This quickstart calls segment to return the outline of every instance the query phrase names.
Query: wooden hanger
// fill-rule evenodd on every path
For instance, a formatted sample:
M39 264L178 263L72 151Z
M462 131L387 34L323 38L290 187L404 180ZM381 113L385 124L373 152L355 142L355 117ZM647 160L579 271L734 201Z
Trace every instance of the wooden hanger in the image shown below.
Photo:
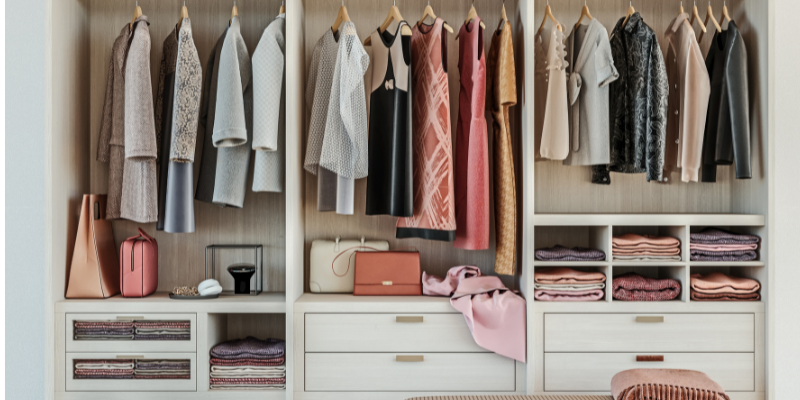
M689 25L691 29L696 20L699 24L700 18L697 6L696 5L696 0L694 3L693 10L691 18L691 20L689 23ZM705 26L701 25L700 27L703 34L707 31Z
M177 30L179 31L182 25L182 21L186 18L188 18L188 10L186 6L184 0L184 4L182 7L180 14L180 18L177 25Z
M132 20L130 24L130 29L134 29L132 27L134 22L140 17L144 14L143 13L142 10L140 6L138 6L138 2L137 0L135 9Z
M231 23L233 18L239 16L238 9L236 5L236 4L235 0L234 3L231 14L231 18L229 22L230 23Z
M543 20L537 32L537 35L541 34L541 33L549 17L553 24L559 31L563 32L561 25L555 18L552 13L551 8L548 1L546 8Z
M584 17L586 17L590 20L594 19L591 14L587 5L586 4L586 0L585 3L582 9L581 14L579 19L575 25L575 29L577 29L580 25Z
M285 14L286 11L285 6L283 0L279 10L279 15L281 14Z
M721 32L722 30L720 25L716 19L713 15L713 9L712 9L710 1L707 10L707 15L703 24L705 26L709 25L708 24L708 23L710 19L713 24L717 32ZM698 42L702 41L705 32L701 32L698 39Z
M400 13L399 8L394 4L390 9L390 10L385 20L378 29L382 34L390 26L393 21L404 21L404 19ZM401 28L401 36L412 36L412 31L408 25L404 24ZM371 46L371 35L364 40L364 46Z
M344 5L344 0L343 0L342 5L339 10L335 21L331 28L333 33L337 33L341 24L345 22L350 22L351 20L348 13L346 8Z
M632 7L632 2L633 1L629 2L629 8L628 8L626 16L622 24L623 29L624 28L631 16L636 12L633 6Z
M422 17L418 22L419 23L416 24L421 25L428 16L435 20L437 17L434 12L431 6L430 7L430 3L428 0L428 4L424 10ZM449 26L446 22L443 22L443 28L452 34L454 32L453 28Z
M508 19L504 3L505 3L505 0L504 0L502 5L501 12L501 18L498 26L497 31L499 31L503 29Z
M723 6L722 17L720 18L720 22L721 20L724 24L725 21L730 22L732 21L732 19L729 14L728 11L727 7L726 2L723 2Z
M682 5L682 0L680 3L679 11L679 15L685 13L685 11Z

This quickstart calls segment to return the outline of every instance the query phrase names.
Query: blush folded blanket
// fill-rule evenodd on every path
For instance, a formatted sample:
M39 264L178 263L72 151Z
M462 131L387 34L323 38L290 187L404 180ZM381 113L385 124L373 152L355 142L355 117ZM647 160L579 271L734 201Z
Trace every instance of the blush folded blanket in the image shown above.
M241 359L246 358L267 359L283 357L285 353L285 341L280 339L273 339L261 340L251 337L227 341L216 345L211 349L210 353L211 357L227 359Z
M133 322L131 321L77 321L73 323L75 328L114 329L130 329L134 327Z
M74 372L75 376L81 375L86 376L110 376L131 375L135 374L133 369L76 369Z
M611 392L614 400L726 400L730 400L721 386L709 378L706 374L696 371L672 369L633 369L617 373L611 380Z
M750 294L758 292L760 288L759 282L753 279L730 276L719 272L714 272L704 276L697 274L692 274L690 278L691 288L698 292L706 294L717 294L721 293L728 294Z
M672 248L646 248L640 249L630 250L626 248L613 248L613 256L632 256L636 255L641 256L669 256L680 255L680 248L676 247Z
M546 284L534 283L534 289L551 290L568 291L572 292L581 291L594 290L605 289L605 283L589 284Z
M666 247L676 247L680 245L680 240L672 237L647 235L640 235L632 233L628 233L620 236L616 236L612 238L612 245L615 247L626 247L643 246Z
M690 295L692 301L759 301L761 298L759 293L739 294L724 293L708 294L700 293L694 290L691 290Z
M570 284L593 284L604 283L606 279L605 273L597 272L592 272L578 271L571 268L561 267L555 268L547 268L537 269L534 273L534 283L569 285Z
M559 245L549 248L543 248L535 250L535 257L537 260L548 261L601 261L605 260L605 253L601 250L579 247L569 248Z
M717 251L732 251L753 250L757 250L759 244L700 244L690 243L690 250L699 250L712 252Z
M698 233L692 233L690 236L690 243L715 244L756 244L760 242L760 238L758 236L746 234L739 234L715 228L708 228Z
M613 261L653 261L660 262L681 261L681 255L674 255L670 256L664 255L626 255L624 256L620 255L613 255Z
M285 384L286 378L282 377L283 378L210 378L210 385L226 385L241 384L245 385L249 384L260 385L266 385Z
M674 279L655 279L649 278L633 273L628 273L613 278L613 298L618 300L627 301L666 301L675 299L681 293L681 286L680 282Z
M541 301L564 302L573 302L596 301L601 300L604 296L604 291L602 290L568 291L544 289L536 289L534 292L534 299Z

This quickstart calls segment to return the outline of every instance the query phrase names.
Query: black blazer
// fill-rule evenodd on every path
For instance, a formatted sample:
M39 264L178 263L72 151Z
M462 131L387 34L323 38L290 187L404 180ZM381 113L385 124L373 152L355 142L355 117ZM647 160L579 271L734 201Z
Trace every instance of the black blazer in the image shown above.
M749 103L747 60L747 52L742 36L735 23L731 21L727 30L716 33L706 59L706 65L711 79L711 89L704 137L702 177L702 182L716 182L717 165L728 165L735 164L736 179L750 179L752 175L751 171Z

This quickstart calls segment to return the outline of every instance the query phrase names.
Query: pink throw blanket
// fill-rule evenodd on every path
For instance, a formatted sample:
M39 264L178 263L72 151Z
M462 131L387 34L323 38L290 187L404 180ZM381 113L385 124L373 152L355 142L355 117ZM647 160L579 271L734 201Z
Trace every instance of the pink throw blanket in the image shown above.
M423 294L452 296L450 300L452 306L463 314L475 341L481 347L499 354L522 362L526 362L526 302L523 298L504 286L497 276L481 276L477 267L469 266L452 267L444 279L423 273Z
M683 399L690 400L730 400L723 388L704 373L697 371L673 369L633 369L617 373L611 380L611 392L614 400L672 400Z

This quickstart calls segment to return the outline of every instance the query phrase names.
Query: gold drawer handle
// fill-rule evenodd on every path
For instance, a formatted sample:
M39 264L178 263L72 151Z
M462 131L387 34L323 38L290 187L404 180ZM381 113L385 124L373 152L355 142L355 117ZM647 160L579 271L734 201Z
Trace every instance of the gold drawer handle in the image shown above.
M146 358L142 355L117 355L116 358L119 359L143 359Z
M396 316L396 323L422 323L423 321L423 316Z
M145 318L142 316L117 316L116 319L119 320L142 320Z
M422 355L397 355L396 358L396 362L423 362L424 360L424 356Z
M637 355L636 358L636 362L664 362L664 356L662 355Z
M637 316L636 318L636 322L639 323L664 323L664 316Z

